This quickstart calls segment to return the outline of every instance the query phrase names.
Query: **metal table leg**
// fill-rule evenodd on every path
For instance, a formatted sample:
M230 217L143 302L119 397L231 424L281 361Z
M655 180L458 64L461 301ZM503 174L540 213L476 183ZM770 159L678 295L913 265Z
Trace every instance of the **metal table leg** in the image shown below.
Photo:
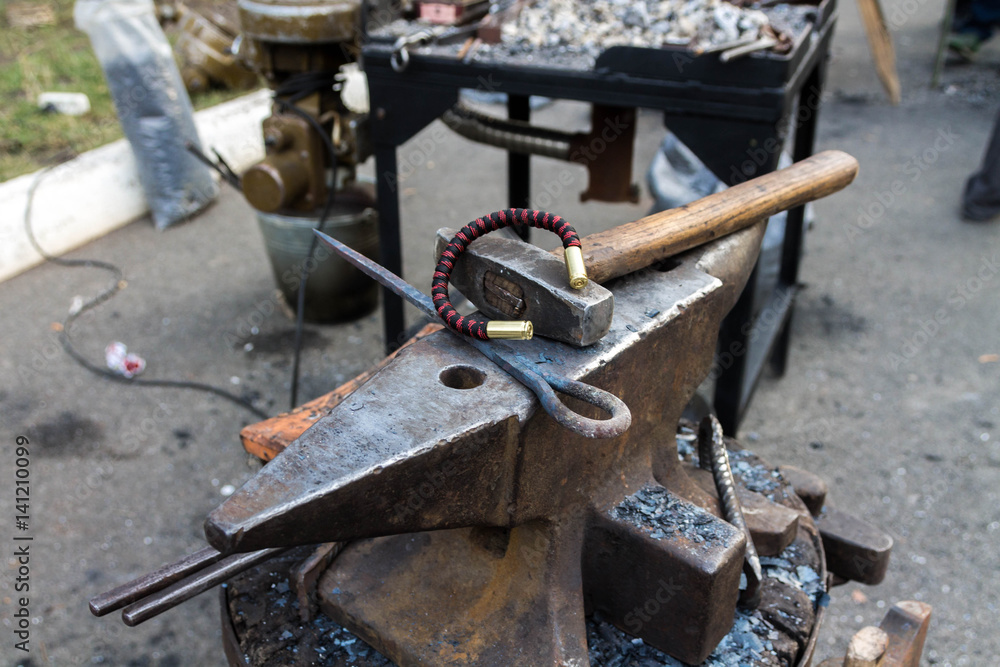
M807 109L809 113L808 118L797 127L794 138L793 160L798 161L813 154L820 98L822 87L823 63L819 63L808 77L802 89L798 103L796 119L804 117ZM785 235L783 242L779 285L796 291L802 250L805 207L799 207L788 212ZM794 296L782 327L778 334L770 360L771 367L777 375L783 375L786 369L794 302Z
M530 208L530 155L524 154L508 153L508 197L509 205L514 208ZM511 120L530 121L530 97L521 95L508 95L508 116ZM520 226L513 229L526 241L530 241L530 227Z

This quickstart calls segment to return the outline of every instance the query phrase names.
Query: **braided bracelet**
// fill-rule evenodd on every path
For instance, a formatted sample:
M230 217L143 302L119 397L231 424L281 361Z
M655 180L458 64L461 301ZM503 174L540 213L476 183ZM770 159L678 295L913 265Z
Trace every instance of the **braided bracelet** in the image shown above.
M547 230L559 235L563 243L570 286L575 289L582 289L588 282L579 236L572 226L560 217L543 211L516 208L501 210L476 219L459 230L442 253L433 276L431 294L438 313L448 327L462 334L483 340L496 339L528 339L532 338L533 328L530 321L498 321L482 320L461 316L452 305L449 294L449 282L454 263L472 241L490 232L509 226L528 225Z

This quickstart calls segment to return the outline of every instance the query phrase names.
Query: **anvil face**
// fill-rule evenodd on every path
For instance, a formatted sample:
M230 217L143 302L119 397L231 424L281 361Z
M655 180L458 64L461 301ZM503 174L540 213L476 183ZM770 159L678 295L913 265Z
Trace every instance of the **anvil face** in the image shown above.
M209 516L205 527L210 543L224 552L332 541L352 541L319 584L324 610L399 664L588 664L584 615L585 601L620 627L689 663L702 661L728 629L736 603L744 535L686 500L707 506L700 489L680 470L674 438L679 415L710 368L719 326L739 290L702 271L691 257L667 271L646 270L609 283L617 307L610 331L600 342L583 349L544 339L501 343L528 361L622 397L633 413L632 427L619 438L588 440L559 426L540 409L533 394L450 333L441 331L411 346L297 440ZM654 518L639 520L626 509L651 500L699 514L695 533L667 532ZM644 606L659 587L685 586L685 596L663 591L661 621L632 624L629 613ZM752 269L755 252L741 252L735 282L741 283ZM754 233L743 244L760 241Z

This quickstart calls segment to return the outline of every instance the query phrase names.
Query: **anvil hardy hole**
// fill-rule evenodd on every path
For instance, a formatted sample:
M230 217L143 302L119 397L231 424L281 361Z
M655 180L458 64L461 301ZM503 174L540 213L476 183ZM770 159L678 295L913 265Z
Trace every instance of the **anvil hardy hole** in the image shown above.
M472 389L481 385L485 380L487 374L475 367L462 365L457 365L444 368L439 375L439 379L441 383L450 388L463 390Z

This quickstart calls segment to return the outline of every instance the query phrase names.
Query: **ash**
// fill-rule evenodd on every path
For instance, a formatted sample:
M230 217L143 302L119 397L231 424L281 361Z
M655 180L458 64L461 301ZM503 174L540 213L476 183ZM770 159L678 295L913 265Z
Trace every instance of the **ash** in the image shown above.
M650 537L656 540L681 537L695 543L708 543L720 538L716 518L701 508L686 502L671 493L666 488L655 486L648 486L625 498L613 511L616 517L627 521L648 533Z
M702 663L701 667L737 667L781 665L771 641L778 638L778 631L756 612L747 612L738 608L730 633L724 637L713 653ZM686 663L677 660L636 638L631 637L595 614L588 624L588 646L591 665L598 667L689 667Z
M761 494L773 501L781 503L778 499L785 487L785 481L776 467L770 466L749 450L741 449L739 444L727 437L725 442L733 474L736 482L747 489ZM676 441L678 456L681 461L687 462L695 467L699 466L696 431L685 422L679 425Z
M764 667L789 665L791 656L780 648L789 644L786 634L767 619L761 611L737 608L732 628L700 667ZM688 667L687 663L683 663L636 638L632 637L595 614L588 622L588 642L590 661L595 667ZM811 566L798 563L808 559L807 554L802 553L805 542L796 540L777 558L762 558L765 579L772 579L782 586L805 592L814 608L826 595L819 576Z
M344 627L329 619L326 615L321 613L312 623L325 641L316 646L315 650L319 658L325 661L321 664L350 665L356 665L360 667L368 667L381 666L390 667L394 664L373 648Z
M802 548L801 543L797 541L792 544L778 557L761 557L760 560L765 576L776 580L794 589L800 590L808 596L814 607L822 601L826 593L824 583L815 569L807 563L804 554L800 553Z
M391 667L393 663L347 629L320 612L311 622L302 623L298 611L298 602L289 582L289 568L310 555L310 547L296 549L234 577L226 586L229 609L237 635L243 639L242 648L248 663L264 667L305 667L315 665L335 667Z
M777 468L771 467L765 464L754 454L747 450L740 450L736 451L730 450L729 454L732 471L738 483L749 490L763 494L773 500L773 494L784 487L784 482Z
M532 53L557 57L575 56L585 58L591 68L602 51L613 46L626 46L654 48L666 45L685 46L695 51L738 41L753 41L772 31L779 32L763 10L752 8L742 8L723 0L541 0L521 10L517 21L505 23L502 29L503 47L511 55ZM802 30L808 22L804 18L812 8L803 11L785 6L779 17L783 27Z

